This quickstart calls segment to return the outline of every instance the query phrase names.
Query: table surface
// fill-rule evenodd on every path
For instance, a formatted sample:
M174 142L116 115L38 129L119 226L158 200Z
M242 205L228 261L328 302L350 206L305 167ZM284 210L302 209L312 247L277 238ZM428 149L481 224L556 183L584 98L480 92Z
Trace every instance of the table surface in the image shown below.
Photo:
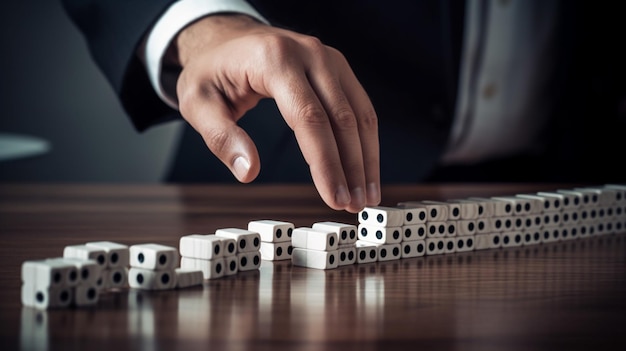
M20 305L20 265L26 260L60 256L65 246L96 240L109 240L130 244L154 242L177 247L180 236L195 233L211 233L225 227L246 228L249 220L270 219L289 221L298 226L311 226L314 222L331 220L356 224L356 215L327 209L312 186L297 185L171 186L158 185L0 184L0 341L2 350L107 349L160 349L305 350L390 349L494 350L625 349L623 320L626 316L626 237L619 234L517 248L488 250L348 266L326 271L293 267L289 261L273 262L263 261L260 270L208 281L200 287L157 292L126 290L103 293L94 308L74 308L42 311ZM491 196L567 188L557 184L454 184L446 185L397 185L383 187L383 206L409 200L443 200L473 196Z

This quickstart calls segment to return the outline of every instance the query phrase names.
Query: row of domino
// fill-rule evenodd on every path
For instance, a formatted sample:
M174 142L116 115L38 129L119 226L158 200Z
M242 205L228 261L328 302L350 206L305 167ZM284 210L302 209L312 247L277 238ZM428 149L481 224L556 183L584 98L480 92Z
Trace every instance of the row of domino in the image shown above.
M322 269L332 269L345 264L362 263L458 252L537 244L604 234L621 233L626 227L626 185L607 184L602 186L570 189L484 198L474 197L444 201L410 201L398 203L396 207L379 206L366 208L358 214L358 229L349 224L329 222L316 223L310 228L295 228L294 233L294 256L292 261L295 266ZM357 229L358 236L356 240L341 241L347 233Z
M213 279L243 271L258 269L262 260L291 260L293 265L321 269L331 269L343 265L473 250L536 244L602 234L619 233L626 227L626 186L609 184L603 186L485 198L472 198L442 201L413 201L400 203L395 207L368 207L358 214L358 225L333 222L318 222L309 227L294 228L293 223L270 220L250 221L247 230L234 228L219 229L212 235L187 235L180 239L180 267L176 268L179 258L177 248L156 244L127 245L103 241L65 247L63 257L24 262L22 266L22 303L39 308L94 305L102 290L127 287L156 290L187 287L201 284L203 279Z

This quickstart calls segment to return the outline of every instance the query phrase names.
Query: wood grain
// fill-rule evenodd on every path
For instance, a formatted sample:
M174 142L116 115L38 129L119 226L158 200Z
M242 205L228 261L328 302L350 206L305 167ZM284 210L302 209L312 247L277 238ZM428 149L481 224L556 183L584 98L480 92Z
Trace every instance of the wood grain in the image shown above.
M276 263L264 261L260 270L206 282L201 288L156 292L125 290L103 294L96 308L39 311L20 305L20 267L23 260L60 256L64 246L94 240L112 240L129 244L153 242L176 246L181 235L212 232L221 227L246 227L249 220L266 218L290 221L299 226L308 226L317 221L333 220L356 223L356 215L327 209L312 186L294 185L205 186L26 184L0 185L0 336L3 350L181 349L284 350L400 350L440 349L445 350L555 350L624 349L623 322L626 315L626 236L619 234L544 245L425 257L346 267L325 271L292 267L288 260ZM511 194L569 187L555 184L454 184L450 185L386 186L383 193L383 204L389 205L408 200L431 200Z

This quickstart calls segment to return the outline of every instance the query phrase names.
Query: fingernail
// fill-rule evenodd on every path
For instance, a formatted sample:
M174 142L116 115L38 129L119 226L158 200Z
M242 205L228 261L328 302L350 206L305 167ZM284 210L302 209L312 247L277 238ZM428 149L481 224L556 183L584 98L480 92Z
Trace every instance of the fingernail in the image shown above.
M367 203L370 205L377 205L380 201L381 196L380 191L379 185L376 183L372 182L367 184Z
M353 204L354 205L359 208L363 208L365 204L365 193L363 189L359 187L355 187L357 188L352 189L351 196Z
M250 167L250 164L247 159L242 156L238 156L235 160L233 164L233 168L235 173L235 176L240 180L244 179L247 175L249 171Z
M335 200L339 206L345 206L349 204L351 200L350 195L345 186L340 186L337 191L335 195Z

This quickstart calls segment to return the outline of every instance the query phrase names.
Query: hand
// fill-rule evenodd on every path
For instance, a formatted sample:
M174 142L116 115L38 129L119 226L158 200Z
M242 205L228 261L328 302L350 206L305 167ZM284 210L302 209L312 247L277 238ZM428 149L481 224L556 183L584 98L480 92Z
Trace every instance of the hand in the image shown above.
M255 179L260 169L260 159L255 145L246 132L237 125L237 121L262 98L273 98L288 126L293 130L302 153L309 166L314 183L321 197L331 208L356 213L366 205L373 206L380 202L380 172L377 116L369 99L343 55L335 49L324 45L316 38L265 25L243 15L215 15L203 18L181 31L172 46L173 53L182 69L177 85L177 95L181 114L195 130L200 133L209 149L229 168L239 181L246 183Z

